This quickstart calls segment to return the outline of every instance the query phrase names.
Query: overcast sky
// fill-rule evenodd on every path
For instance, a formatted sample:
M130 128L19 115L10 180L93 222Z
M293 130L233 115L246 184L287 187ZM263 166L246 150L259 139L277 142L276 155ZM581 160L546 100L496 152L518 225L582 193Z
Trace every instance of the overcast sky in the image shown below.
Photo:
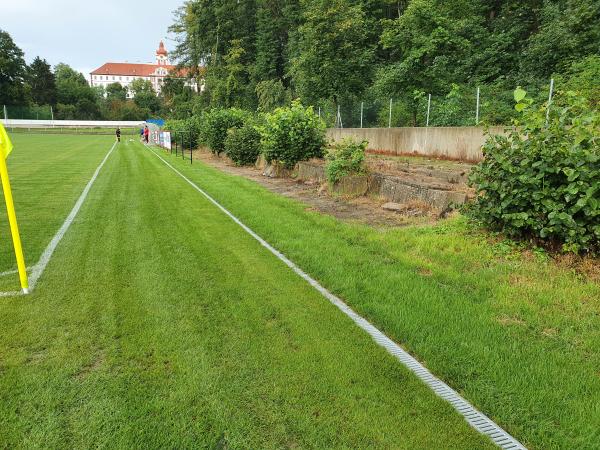
M82 72L88 78L89 72L99 67L106 62L153 62L159 41L168 36L167 29L172 22L173 11L183 4L184 0L146 0L142 1L122 0L100 0L96 1L74 0L0 0L0 29L8 32L16 43L24 52L28 64L36 55L44 58L52 65L63 62ZM169 51L175 46L173 42L165 39L165 45Z

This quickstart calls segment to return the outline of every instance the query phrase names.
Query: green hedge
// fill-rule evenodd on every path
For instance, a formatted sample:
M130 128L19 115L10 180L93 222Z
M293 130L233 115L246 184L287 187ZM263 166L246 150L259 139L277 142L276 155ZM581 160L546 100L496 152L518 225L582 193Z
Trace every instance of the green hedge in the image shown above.
M225 143L225 152L238 166L247 165L251 165L255 163L261 151L260 142L260 134L253 124L253 121L249 120L240 128L233 128L229 129Z
M314 113L312 107L305 108L299 101L293 101L291 107L278 108L272 113L265 115L265 123L258 128L260 132L262 152L268 162L277 161L287 168L293 168L297 162L315 157L322 157L325 144L325 124Z
M232 128L238 128L243 126L246 119L249 117L250 113L236 108L228 109L213 109L202 114L199 118L201 124L200 129L200 141L210 148L212 152L218 155L225 151L225 141L227 137L228 130Z
M163 129L168 131L177 132L186 132L184 136L179 135L178 139L185 139L185 146L189 146L189 139L191 139L191 144L195 149L200 141L200 123L197 117L191 117L186 119L172 119L166 120ZM172 137L172 141L174 142L176 138L175 133Z

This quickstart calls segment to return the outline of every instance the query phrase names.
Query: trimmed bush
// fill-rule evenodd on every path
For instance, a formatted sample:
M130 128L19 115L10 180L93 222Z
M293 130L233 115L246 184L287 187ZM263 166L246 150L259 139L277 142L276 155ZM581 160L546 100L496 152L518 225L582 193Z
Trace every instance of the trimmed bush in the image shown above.
M363 164L368 141L357 142L352 138L346 138L339 142L333 144L330 148L326 156L327 162L326 169L326 175L329 182L333 184L341 179L342 177L354 174L365 174L366 170Z
M261 135L262 152L268 162L276 161L291 170L297 162L316 157L322 157L325 144L325 125L314 113L312 107L305 107L298 101L293 101L291 107L278 108L272 113L265 115L265 123L258 128Z
M225 152L234 162L237 166L250 165L255 163L260 153L260 134L251 122L247 121L241 128L233 128L229 130L225 142Z
M533 103L522 89L516 89L514 96L517 103L515 108L522 113L522 119L515 122L515 127L506 130L507 136L489 135L483 149L485 156L484 161L474 168L469 179L477 192L477 198L465 208L467 215L485 225L514 237L539 239L548 243L561 244L564 251L597 253L600 249L600 112L590 106L588 101L570 92L565 95L557 107L558 102L552 106L549 123L546 127L546 108L534 108Z
M242 110L234 108L228 109L214 109L204 113L201 117L201 142L208 146L214 154L220 155L225 150L225 142L227 135L229 129L242 127L246 118L248 117L248 113Z
M185 135L179 135L173 134L172 139L173 143L177 137L179 143L183 138L186 148L189 144L189 139L191 138L192 147L196 148L199 142L200 128L200 124L196 117L192 117L185 119L170 119L166 120L163 129L174 132L185 132Z

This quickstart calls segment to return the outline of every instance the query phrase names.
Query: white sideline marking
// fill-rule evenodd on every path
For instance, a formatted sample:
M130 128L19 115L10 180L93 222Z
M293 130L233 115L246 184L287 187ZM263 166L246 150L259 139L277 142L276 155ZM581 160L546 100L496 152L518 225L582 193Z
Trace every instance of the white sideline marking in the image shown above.
M56 233L45 249L37 263L31 269L31 274L29 277L29 289L27 293L19 291L0 292L0 297L14 296L19 295L25 295L33 291L39 279L43 273L55 250L74 220L87 196L101 169L116 146L116 141L107 153L80 195L74 206L62 225ZM16 270L2 273L0 276L17 272Z
M257 234L207 193L194 183L148 146L149 150L170 168L242 228L263 246L312 286L353 321L357 325L371 336L375 342L384 348L429 387L440 397L448 402L475 430L488 437L501 448L515 450L526 450L525 446L477 409L450 387L431 373L419 362L407 352L368 321L353 310L339 298L330 292L319 283L266 241Z
M0 277L1 277L18 273L18 269L12 269L0 273ZM32 268L33 267L26 267L26 271L29 272Z

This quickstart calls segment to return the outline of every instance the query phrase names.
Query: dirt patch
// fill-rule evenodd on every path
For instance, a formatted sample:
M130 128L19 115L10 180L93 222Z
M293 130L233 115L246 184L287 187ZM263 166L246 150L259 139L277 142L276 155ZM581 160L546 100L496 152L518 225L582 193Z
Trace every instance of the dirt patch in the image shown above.
M34 352L27 356L26 361L27 364L37 364L43 362L47 355L46 350L45 348L38 351Z
M576 272L595 282L600 283L600 258L589 255L583 256L572 254L557 254L554 258L558 265Z
M507 326L512 325L516 325L521 326L525 325L525 322L519 318L518 317L502 315L503 316L497 317L497 321L501 324Z
M310 181L300 181L290 178L271 178L262 175L262 171L253 167L236 167L227 157L218 157L207 151L196 151L194 157L224 172L244 177L260 184L271 191L300 201L306 204L308 210L331 215L341 220L366 224L379 227L400 226L430 223L436 221L436 215L429 212L423 216L408 216L394 212L386 211L381 208L386 200L370 197L349 198L342 196L329 194L326 184Z
M101 352L96 355L95 359L88 364L84 365L75 375L75 379L82 380L84 379L93 372L97 370L101 367L105 360L105 356L103 352Z

